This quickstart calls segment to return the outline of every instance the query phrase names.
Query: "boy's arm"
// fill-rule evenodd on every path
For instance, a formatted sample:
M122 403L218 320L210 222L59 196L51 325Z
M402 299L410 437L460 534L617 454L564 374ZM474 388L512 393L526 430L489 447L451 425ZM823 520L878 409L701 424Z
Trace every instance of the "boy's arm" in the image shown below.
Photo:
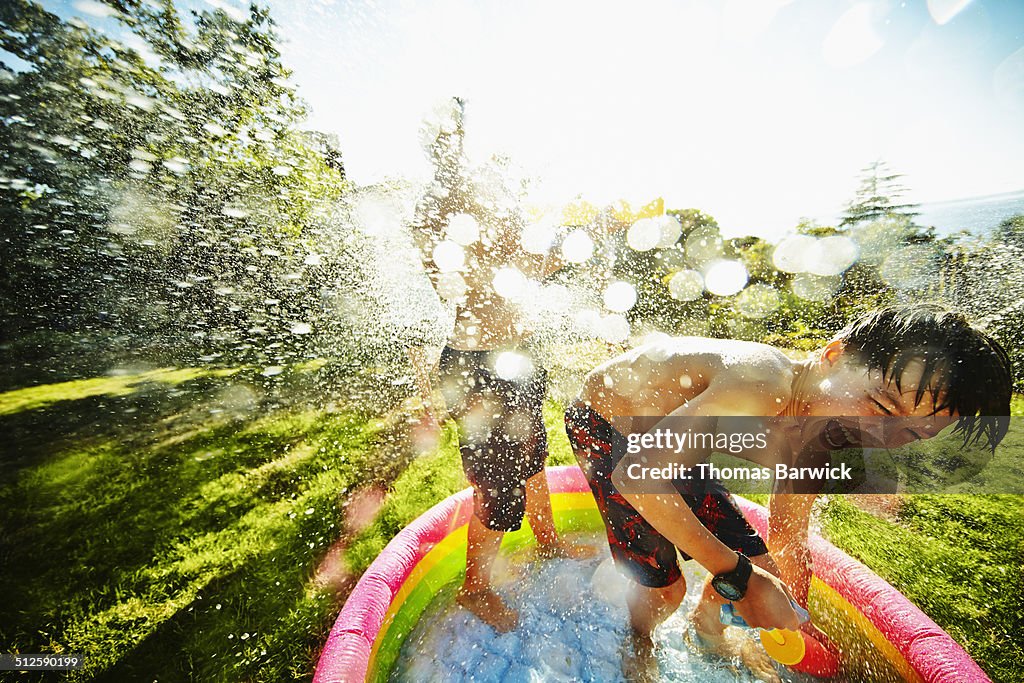
M714 575L730 572L738 565L738 554L723 544L699 521L681 496L670 496L662 494L623 494L648 522L678 548L682 549ZM790 602L790 594L781 580L757 565L753 565L744 598L735 603L737 612L752 626L766 629L783 628L794 630L799 628L799 620Z
M808 547L808 530L813 505L823 485L823 481L801 481L797 483L789 479L776 479L769 505L769 526L766 541L784 579L794 592L798 602L806 608L812 570L812 562ZM815 421L805 422L801 425L784 428L779 447L789 454L790 465L818 467L827 466L830 460L830 454L818 445L820 437L819 430L825 426Z
M817 494L776 493L772 495L769 505L770 512L767 544L785 582L791 589L797 602L808 609L809 590L813 566L808 546L808 531L810 516ZM839 650L832 640L812 622L808 621L801 625L801 629L816 639L819 643L832 652L838 654Z
M808 529L810 517L816 494L799 494L774 492L768 505L770 511L768 532L766 541L773 557L780 569L782 578L791 589L797 602L806 607L808 603L808 595L812 570L812 564L808 544Z
M425 265L432 278L437 274L432 259L432 250L443 238L448 219L451 214L466 210L468 199L463 191L464 162L462 152L464 132L461 123L462 101L454 97L452 102L458 106L457 125L454 131L440 131L431 148L431 162L434 168L434 179L428 191L417 204L413 221L413 234Z

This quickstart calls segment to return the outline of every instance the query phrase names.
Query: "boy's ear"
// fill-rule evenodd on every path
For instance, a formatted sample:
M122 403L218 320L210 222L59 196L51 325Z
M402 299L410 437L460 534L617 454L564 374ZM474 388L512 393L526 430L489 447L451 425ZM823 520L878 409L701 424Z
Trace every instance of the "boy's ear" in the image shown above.
M836 364L842 356L845 350L844 344L842 340L835 340L826 345L820 352L819 362L823 367L830 368Z

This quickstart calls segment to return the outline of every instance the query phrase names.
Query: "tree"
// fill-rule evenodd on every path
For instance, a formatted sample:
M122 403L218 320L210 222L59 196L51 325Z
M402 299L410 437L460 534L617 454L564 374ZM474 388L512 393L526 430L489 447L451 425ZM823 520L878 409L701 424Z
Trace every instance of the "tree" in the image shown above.
M317 260L303 261L323 224L325 209L345 188L340 156L332 139L298 130L305 113L281 61L272 22L266 10L253 5L245 16L218 10L193 11L188 22L169 0L108 2L118 28L99 33L78 20L64 21L30 0L0 3L0 48L18 58L18 68L0 63L5 94L0 101L0 219L4 231L0 249L5 268L0 284L0 313L5 317L4 342L38 330L64 330L77 335L100 332L105 346L114 342L126 348L157 345L183 355L229 353L244 357L284 361L301 338L289 331L309 315L311 301L320 301L306 272L320 267Z
M1017 215L1003 221L992 235L979 244L969 245L955 265L957 303L1001 343L1011 357L1016 392L1024 391L1024 320L1024 279L1020 266L1024 259L1024 215Z
M901 216L911 220L919 214L915 210L919 205L910 203L899 203L907 189L898 181L904 175L891 172L885 162L878 160L868 165L862 172L861 181L854 200L847 208L839 226L840 228L881 219L886 217Z
M1007 245L1011 245L1024 250L1024 214L1020 214L1006 219L1000 223L995 232L994 237L995 241L1000 242Z

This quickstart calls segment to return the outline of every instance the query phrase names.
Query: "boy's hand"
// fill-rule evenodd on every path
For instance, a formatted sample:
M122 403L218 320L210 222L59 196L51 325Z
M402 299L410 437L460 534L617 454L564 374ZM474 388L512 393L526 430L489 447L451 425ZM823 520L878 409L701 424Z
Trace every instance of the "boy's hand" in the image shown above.
M734 603L734 609L746 621L749 626L766 629L782 628L792 630L800 629L799 619L790 602L791 597L785 585L781 580L758 566L754 565L748 584L746 593L742 600Z

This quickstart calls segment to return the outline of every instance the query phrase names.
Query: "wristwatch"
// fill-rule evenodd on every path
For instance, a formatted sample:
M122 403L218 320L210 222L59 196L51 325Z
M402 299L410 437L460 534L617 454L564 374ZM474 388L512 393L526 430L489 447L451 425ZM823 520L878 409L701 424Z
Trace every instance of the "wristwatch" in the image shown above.
M714 576L711 582L712 587L725 599L731 601L739 601L745 596L748 582L752 572L752 565L748 557L741 553L737 552L738 558L737 566L731 571Z

